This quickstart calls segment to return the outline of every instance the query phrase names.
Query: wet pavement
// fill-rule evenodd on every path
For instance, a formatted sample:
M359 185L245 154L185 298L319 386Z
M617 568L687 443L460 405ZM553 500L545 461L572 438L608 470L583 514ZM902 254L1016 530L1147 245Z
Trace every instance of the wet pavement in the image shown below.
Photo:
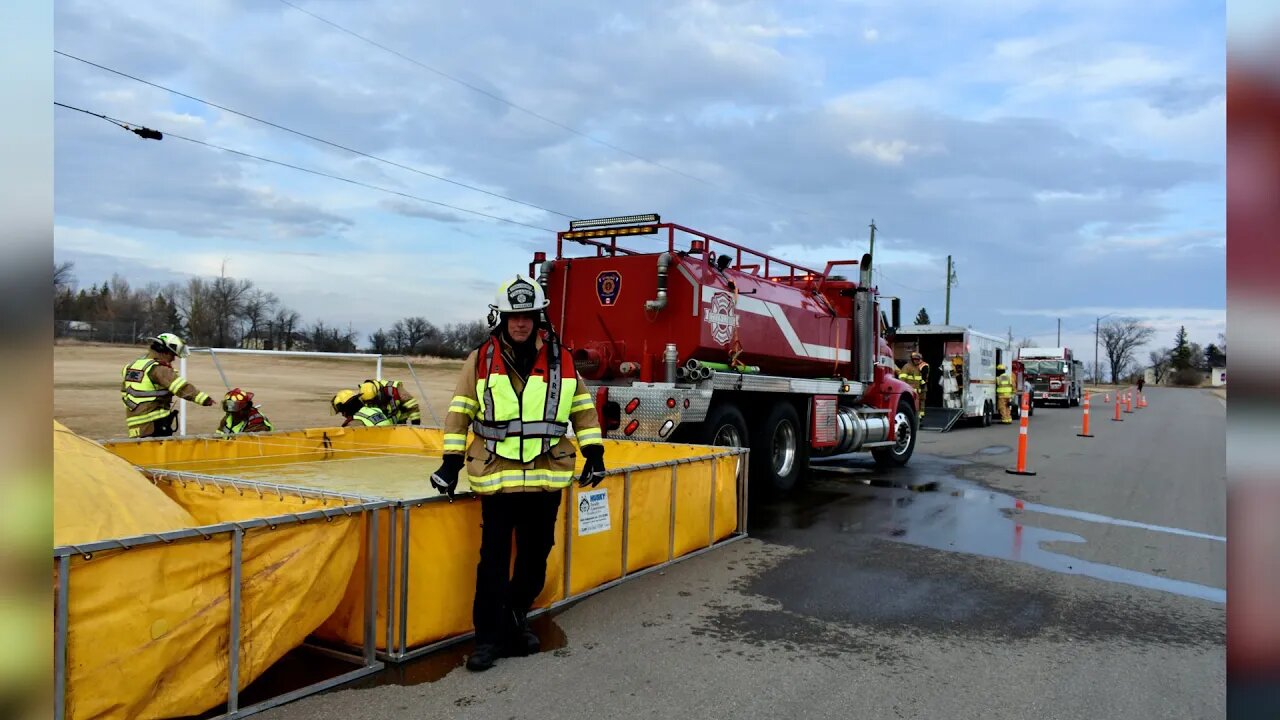
M268 712L272 718L457 717L627 717L631 716L899 718L1210 718L1224 715L1225 490L1221 458L1223 407L1215 397L1195 391L1153 390L1149 408L1080 439L1078 409L1041 408L1032 420L1030 461L1035 477L1007 475L1017 427L959 428L947 434L925 434L909 467L886 473L859 456L816 461L804 487L788 499L755 503L749 515L749 539L628 583L538 621L551 649L535 657L507 660L481 675L460 669L467 647L459 646L350 687Z

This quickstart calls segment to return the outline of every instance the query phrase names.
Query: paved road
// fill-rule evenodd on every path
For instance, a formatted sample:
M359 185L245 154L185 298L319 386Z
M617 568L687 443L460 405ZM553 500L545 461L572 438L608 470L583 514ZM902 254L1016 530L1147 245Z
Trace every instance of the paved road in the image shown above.
M689 717L938 718L1212 718L1224 715L1225 564L1224 403L1206 391L1149 389L1150 407L1111 423L1108 404L1094 418L1092 439L1078 438L1080 410L1039 409L1032 421L1030 465L1036 477L1008 475L1017 427L959 428L945 435L925 435L909 470L887 475L854 458L825 462L796 497L752 510L751 538L595 596L538 624L550 651L529 659L507 660L483 675L460 669L464 650L444 653L380 678L391 685L331 692L269 712L264 718L496 717L501 718Z

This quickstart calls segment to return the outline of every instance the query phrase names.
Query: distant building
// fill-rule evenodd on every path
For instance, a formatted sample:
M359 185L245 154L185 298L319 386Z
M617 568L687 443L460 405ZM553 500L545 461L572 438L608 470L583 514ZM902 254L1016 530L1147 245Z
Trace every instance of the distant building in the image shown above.
M1215 367L1210 370L1210 384L1215 387L1225 386L1227 383L1227 373L1225 367Z

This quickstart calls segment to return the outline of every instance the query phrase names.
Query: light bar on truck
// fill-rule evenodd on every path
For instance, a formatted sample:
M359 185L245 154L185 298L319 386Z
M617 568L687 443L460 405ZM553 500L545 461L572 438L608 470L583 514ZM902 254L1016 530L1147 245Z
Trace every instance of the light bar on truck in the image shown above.
M570 221L570 230L581 230L589 228L597 228L607 226L632 225L647 223L660 223L660 215L655 214L646 214L610 217L606 218L575 220Z
M644 225L638 226L573 231L562 233L561 238L568 240L608 237L626 235L641 235L656 234L658 230L658 225Z

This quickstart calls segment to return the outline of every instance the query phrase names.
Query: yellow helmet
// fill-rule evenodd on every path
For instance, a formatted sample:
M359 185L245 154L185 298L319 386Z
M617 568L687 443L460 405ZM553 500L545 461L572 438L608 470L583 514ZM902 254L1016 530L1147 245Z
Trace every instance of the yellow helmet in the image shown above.
M361 400L367 403L373 401L377 396L383 384L380 380L367 380L359 384L359 393Z
M331 401L331 406L334 414L342 414L342 407L353 399L357 397L356 391L349 389L344 389L337 392Z
M1006 369L1004 364L997 364L995 368L997 370L1004 370Z

